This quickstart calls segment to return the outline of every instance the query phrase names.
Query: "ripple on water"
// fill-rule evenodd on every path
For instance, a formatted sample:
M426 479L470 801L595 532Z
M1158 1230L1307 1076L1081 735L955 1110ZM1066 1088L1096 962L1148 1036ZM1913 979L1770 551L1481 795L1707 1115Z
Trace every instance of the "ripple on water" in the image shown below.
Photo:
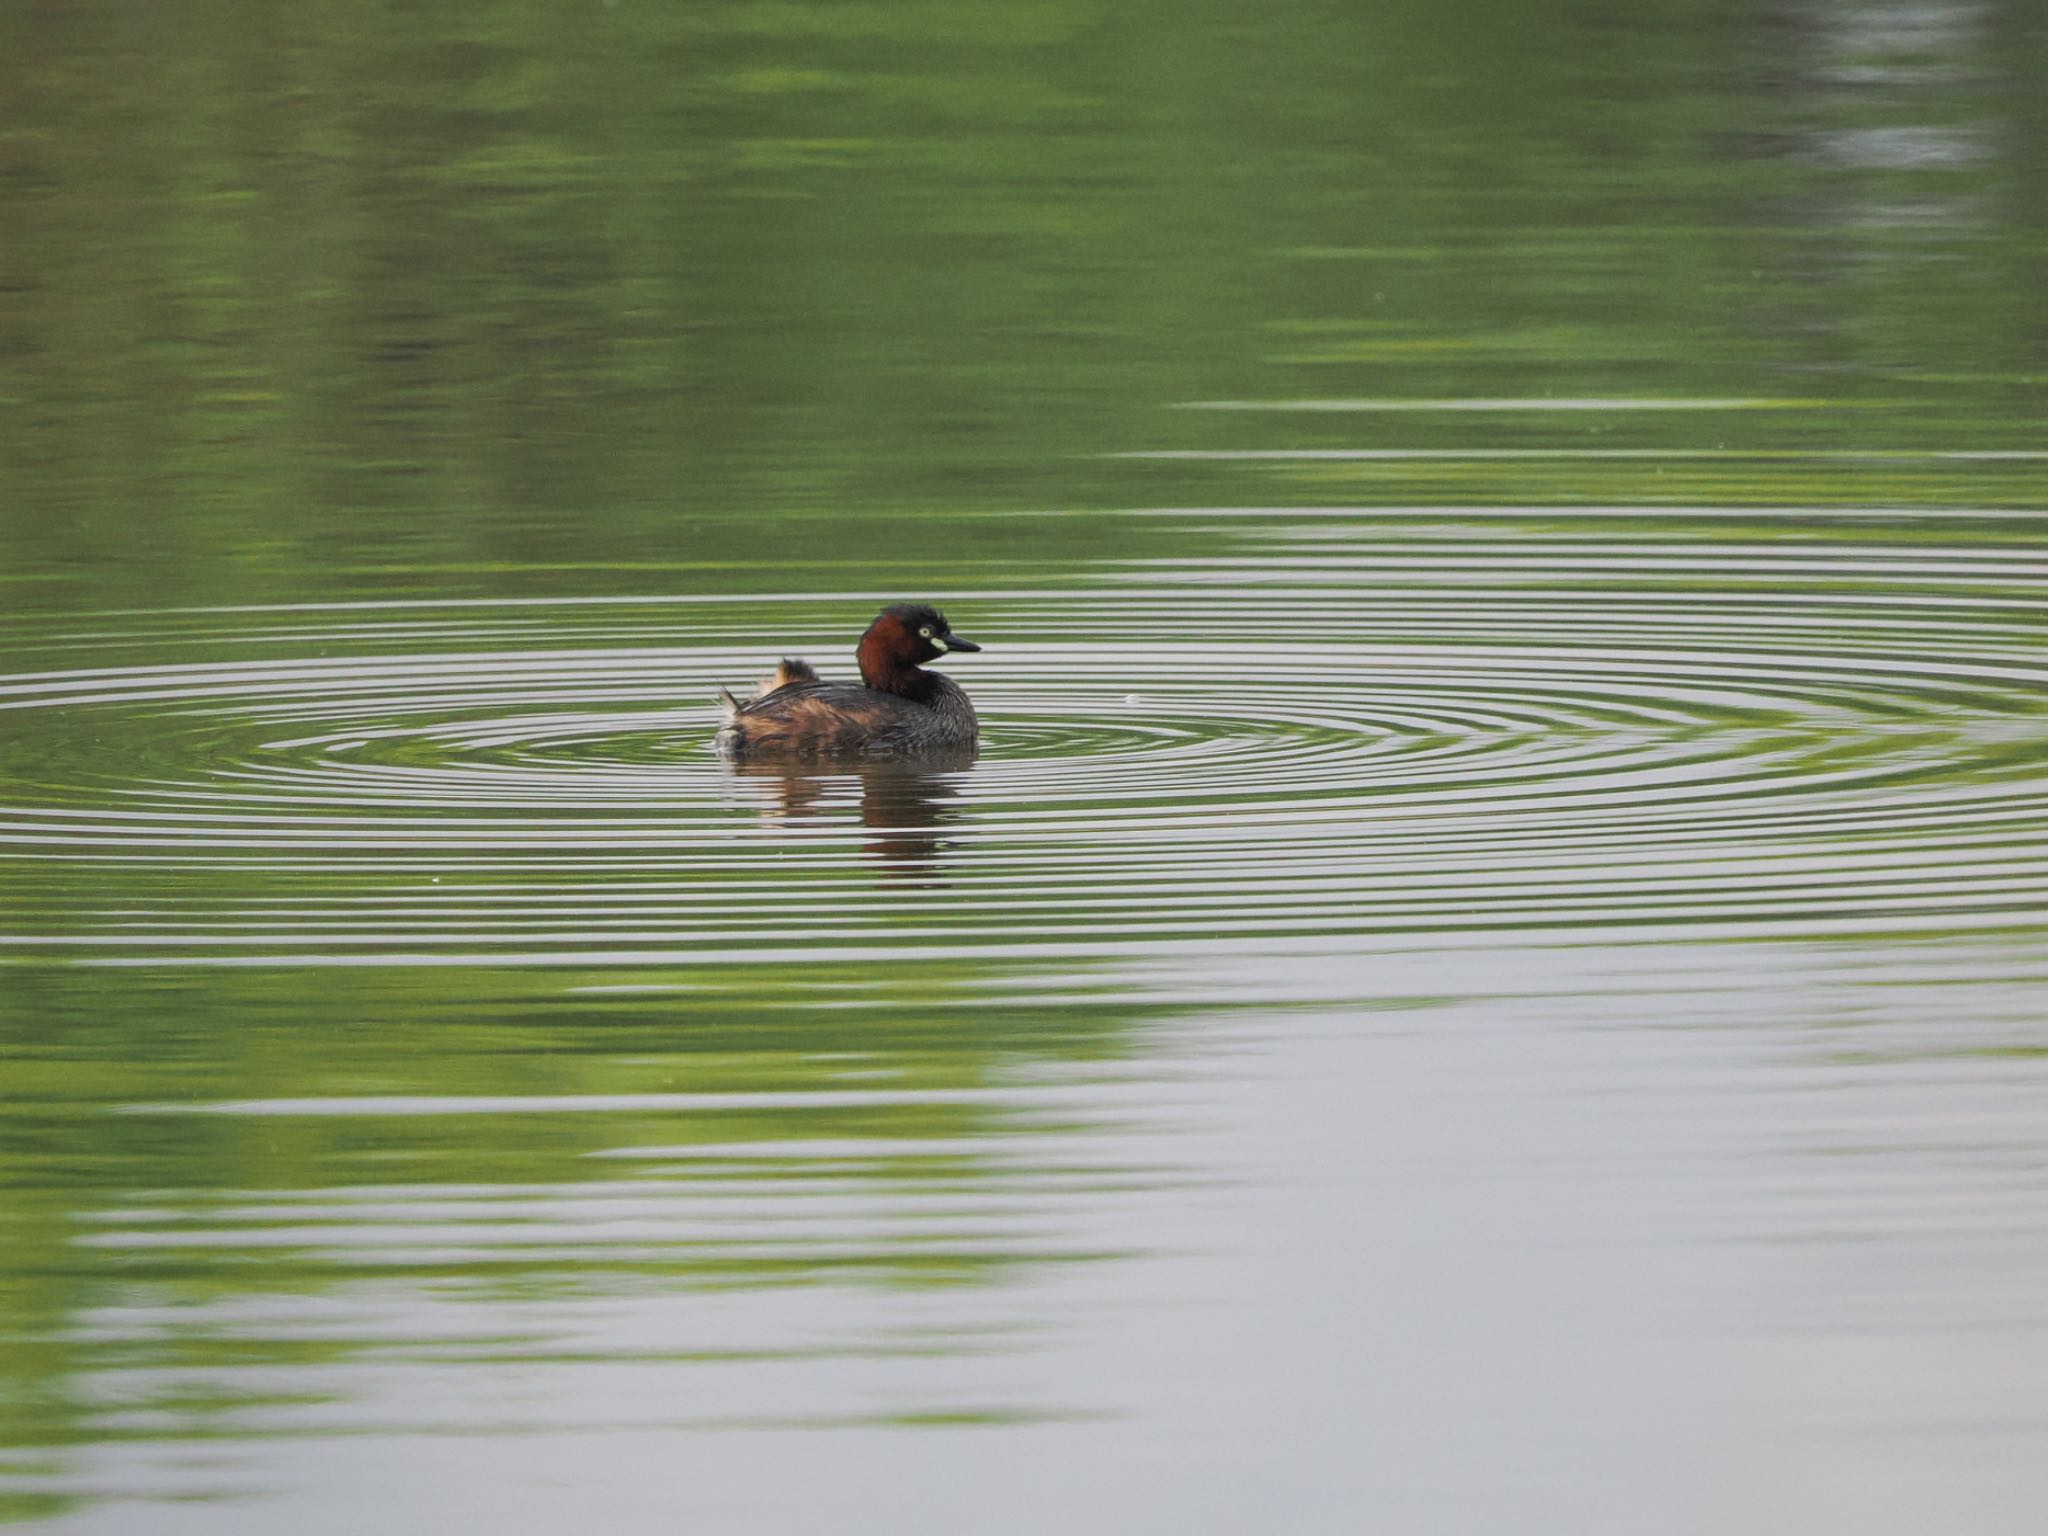
M121 616L39 642L63 667L0 675L7 794L0 848L16 868L5 940L18 953L225 964L269 960L641 959L792 940L838 958L882 948L1115 950L1318 934L1596 926L1818 932L1840 925L1969 926L2040 910L2048 885L2043 859L2041 568L2024 547L1911 545L1910 559L1880 541L1629 546L1590 533L1471 545L1269 513L1241 522L1235 557L1129 564L1084 593L944 595L991 645L959 668L986 718L986 751L973 766L737 769L709 754L714 688L750 677L791 637L828 659L871 599L792 599L779 619L692 600ZM973 890L976 902L876 906L848 895L875 870ZM119 900L96 874L121 865Z

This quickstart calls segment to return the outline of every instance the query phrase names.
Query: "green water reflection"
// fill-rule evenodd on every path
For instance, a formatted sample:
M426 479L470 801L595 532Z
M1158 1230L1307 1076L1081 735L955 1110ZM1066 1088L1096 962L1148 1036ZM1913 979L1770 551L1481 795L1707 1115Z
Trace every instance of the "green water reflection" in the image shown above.
M1149 1007L1108 1005L1076 976L1063 999L990 996L986 974L926 965L880 992L868 968L742 969L524 974L473 966L430 973L360 969L318 988L301 973L260 971L216 977L36 970L13 972L0 1014L9 1072L4 1135L9 1333L0 1354L0 1434L13 1452L302 1433L290 1410L348 1403L350 1363L592 1363L673 1365L959 1355L994 1341L960 1334L957 1319L908 1320L887 1336L715 1331L674 1344L577 1336L573 1309L594 1301L812 1287L892 1290L991 1286L1040 1268L1114 1258L1116 1241L1050 1230L1044 1207L1158 1181L1160 1171L1073 1158L1073 1144L1111 1128L1087 1083L1114 1078ZM477 1295L534 1318L522 1331L415 1335L393 1353L399 1312L349 1327L348 1296L374 1319L395 1286L431 1305ZM1032 1064L1060 1063L1058 1094L1028 1094ZM18 1494L7 1507L31 1515L64 1502ZM1058 1138L1066 1155L1041 1162L1032 1144Z
M2032 449L2048 371L2042 285L2048 122L2034 89L2048 44L2029 6L1958 9L1914 25L1790 7L1491 8L1483 23L1425 6L1283 6L1252 22L1221 10L1047 3L998 22L981 5L497 6L489 16L367 4L256 14L215 6L206 25L117 5L15 6L7 16L0 160L10 206L0 371L6 574L17 603L226 600L371 591L724 589L813 550L821 534L914 569L927 543L890 519L991 509L1111 507L1186 498L2038 501L2035 464L1785 459L1249 465L1225 478L1097 457L1167 449L1473 448L1472 417L1244 417L1163 406L1230 399L1768 397L1780 410L1482 418L1486 447L1783 453ZM1003 533L953 526L985 561L1020 551ZM1062 538L1080 554L1119 535L1073 521Z

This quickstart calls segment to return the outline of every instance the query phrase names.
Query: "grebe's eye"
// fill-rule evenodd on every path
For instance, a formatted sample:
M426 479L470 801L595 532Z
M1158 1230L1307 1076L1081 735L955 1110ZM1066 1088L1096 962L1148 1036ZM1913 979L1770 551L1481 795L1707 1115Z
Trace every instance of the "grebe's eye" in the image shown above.
M929 639L933 636L933 629L929 626L920 627L920 632L921 637Z

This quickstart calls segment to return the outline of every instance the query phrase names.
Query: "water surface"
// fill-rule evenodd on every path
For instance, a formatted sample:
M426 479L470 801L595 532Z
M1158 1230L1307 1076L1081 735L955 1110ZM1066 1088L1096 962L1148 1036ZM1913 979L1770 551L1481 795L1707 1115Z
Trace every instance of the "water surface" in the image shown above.
M2042 1166L2048 1159L2048 551L2041 24L2020 6L1827 5L1373 13L730 5L669 11L626 4L422 17L365 5L186 25L120 5L15 9L0 40L0 595L0 1518L52 1533L502 1528L1388 1530L2033 1532L2048 1501ZM837 673L880 602L933 599L987 651L951 661L988 731L976 763L741 770L709 753L715 693L796 652Z

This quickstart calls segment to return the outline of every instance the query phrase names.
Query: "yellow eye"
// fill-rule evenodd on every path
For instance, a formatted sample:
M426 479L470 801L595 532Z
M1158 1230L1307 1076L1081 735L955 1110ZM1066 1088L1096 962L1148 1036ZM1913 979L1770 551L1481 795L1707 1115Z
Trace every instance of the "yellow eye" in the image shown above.
M928 639L933 636L933 631L930 626L921 627L919 632L921 636Z

